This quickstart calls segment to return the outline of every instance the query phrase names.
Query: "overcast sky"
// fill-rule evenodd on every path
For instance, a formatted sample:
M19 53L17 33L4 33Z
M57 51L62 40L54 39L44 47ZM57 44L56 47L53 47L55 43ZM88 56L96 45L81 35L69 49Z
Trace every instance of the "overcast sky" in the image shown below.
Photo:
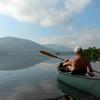
M0 37L11 36L19 37L22 38L29 39L33 41L37 42L41 44L58 44L67 46L72 48L76 46L81 46L85 48L92 46L100 47L100 0L0 0Z

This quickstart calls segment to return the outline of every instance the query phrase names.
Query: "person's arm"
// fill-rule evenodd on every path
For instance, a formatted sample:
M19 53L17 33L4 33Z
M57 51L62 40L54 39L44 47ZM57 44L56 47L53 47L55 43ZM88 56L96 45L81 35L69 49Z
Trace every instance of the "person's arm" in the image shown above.
M65 61L67 60L65 60L63 64L63 66L71 66L71 62L73 61L69 60Z
M88 67L87 65L89 71L92 73L93 73L93 69L90 63L88 63Z
M69 61L69 59L65 59L64 62L64 63Z

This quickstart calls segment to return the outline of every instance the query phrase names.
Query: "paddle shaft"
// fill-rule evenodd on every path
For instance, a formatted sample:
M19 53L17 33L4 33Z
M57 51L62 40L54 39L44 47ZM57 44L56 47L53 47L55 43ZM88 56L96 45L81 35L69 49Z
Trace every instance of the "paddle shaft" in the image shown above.
M54 55L55 54L52 54L46 51L40 51L40 53L44 54L51 57L56 58L60 60L64 61L64 59ZM92 70L95 72L100 74L100 72L95 70ZM91 74L93 73L89 72L87 73Z
M95 72L100 74L100 72L96 70L92 70Z
M56 58L63 61L65 60L59 57Z
M47 56L59 59L60 60L64 61L65 60L61 58L56 56L55 55L50 53L46 51L41 51L39 52Z

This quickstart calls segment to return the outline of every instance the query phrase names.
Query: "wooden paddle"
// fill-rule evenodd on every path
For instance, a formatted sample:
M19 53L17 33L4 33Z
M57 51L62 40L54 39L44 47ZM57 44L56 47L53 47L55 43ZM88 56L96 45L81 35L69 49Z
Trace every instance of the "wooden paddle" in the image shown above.
M92 70L95 72L100 74L100 72L96 70Z
M65 60L61 58L60 57L56 56L55 55L50 53L46 51L40 51L40 53L41 53L48 56L59 59L63 61ZM88 74L92 76L93 74L94 73L88 72ZM100 72L95 70L92 70L95 72L100 74Z
M48 56L59 59L63 61L65 60L52 54L46 51L40 51L40 53L41 53Z

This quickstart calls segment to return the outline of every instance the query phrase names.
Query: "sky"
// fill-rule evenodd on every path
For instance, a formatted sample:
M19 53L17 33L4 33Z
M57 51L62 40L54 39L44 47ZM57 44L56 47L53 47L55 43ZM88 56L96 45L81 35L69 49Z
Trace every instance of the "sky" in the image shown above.
M80 46L84 48L92 47L94 46L98 48L100 48L100 24L100 0L0 0L0 38L10 36L12 36L27 39L34 41L41 44L58 44L63 45L67 47L72 48L76 46Z

